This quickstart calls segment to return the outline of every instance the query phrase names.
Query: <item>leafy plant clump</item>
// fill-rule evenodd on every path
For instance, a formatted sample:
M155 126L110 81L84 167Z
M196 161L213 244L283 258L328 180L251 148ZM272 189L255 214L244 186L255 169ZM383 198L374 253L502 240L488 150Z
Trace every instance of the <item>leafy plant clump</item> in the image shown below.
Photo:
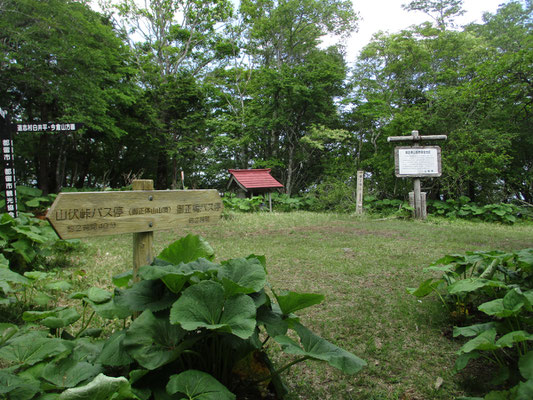
M323 301L323 295L268 290L264 257L255 255L214 263L214 251L201 237L190 235L172 244L160 253L152 265L139 269L139 281L132 283L132 271L115 276L113 280L118 287L113 294L98 287L72 294L70 298L81 301L82 310L71 307L59 307L46 311L25 312L23 316L28 325L20 328L12 324L0 324L0 362L7 367L0 371L0 394L9 399L128 399L214 399L259 398L273 394L282 400L287 391L280 374L296 363L308 360L324 361L348 374L355 374L366 364L363 360L316 335L303 325L295 312ZM123 319L122 327L106 339L98 338L102 330L90 324L95 314L105 319ZM279 349L290 357L284 366L274 366L267 354Z
M437 271L443 274L438 278L430 278L421 283L418 288L407 289L409 293L419 298L436 293L450 313L451 317L460 326L454 326L453 337L464 337L468 339L459 350L455 366L455 372L465 368L471 360L481 359L498 367L498 372L493 379L493 385L507 384L508 390L490 392L485 399L529 399L533 393L533 351L530 344L533 339L533 248L508 253L499 251L465 253L465 255L448 255L438 260L429 267L426 271Z
M478 220L486 222L497 222L501 223L512 224L520 220L527 220L532 218L525 208L517 206L513 204L508 204L504 203L480 205L470 201L470 197L462 196L457 200L450 199L445 201L428 201L428 212L438 216L442 216L448 218L457 218L473 220Z

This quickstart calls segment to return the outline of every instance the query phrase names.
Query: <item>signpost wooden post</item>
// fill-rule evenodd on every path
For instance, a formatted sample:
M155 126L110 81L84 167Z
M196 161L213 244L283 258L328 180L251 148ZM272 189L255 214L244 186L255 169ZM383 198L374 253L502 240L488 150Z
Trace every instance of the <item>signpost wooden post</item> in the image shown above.
M413 142L413 146L409 147L405 146L395 147L395 172L397 177L409 177L414 178L414 200L415 218L420 219L425 219L427 213L423 204L421 192L420 177L437 177L441 176L441 149L437 146L420 146L420 141L431 140L447 140L447 135L437 135L421 136L417 130L413 130L411 136L392 136L387 138L388 142L409 141Z
M63 239L130 233L134 234L133 242L134 276L140 266L151 264L153 257L152 248L154 231L189 226L216 224L220 219L223 207L219 194L216 190L153 190L153 180L139 180L133 182L134 191L60 193L49 210L46 217L59 236Z
M363 214L363 200L364 178L364 171L357 171L357 180L356 201L356 214L361 215Z

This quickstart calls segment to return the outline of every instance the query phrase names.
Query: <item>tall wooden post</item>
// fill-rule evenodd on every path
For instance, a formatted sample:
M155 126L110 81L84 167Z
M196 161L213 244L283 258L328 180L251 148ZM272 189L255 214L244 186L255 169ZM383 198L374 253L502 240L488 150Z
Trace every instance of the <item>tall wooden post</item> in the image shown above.
M421 183L420 178L416 177L413 182L414 190L414 205L415 219L424 219L423 214L422 208L421 193ZM419 141L420 137L419 133L416 129L412 131L413 143L414 148L420 147Z
M133 233L133 280L134 282L138 281L138 271L141 266L151 264L153 260L153 231L143 232ZM132 185L133 190L141 191L144 190L150 191L154 190L153 180L133 180Z
M361 215L363 214L363 200L364 178L364 171L357 171L357 179L356 200L356 214Z

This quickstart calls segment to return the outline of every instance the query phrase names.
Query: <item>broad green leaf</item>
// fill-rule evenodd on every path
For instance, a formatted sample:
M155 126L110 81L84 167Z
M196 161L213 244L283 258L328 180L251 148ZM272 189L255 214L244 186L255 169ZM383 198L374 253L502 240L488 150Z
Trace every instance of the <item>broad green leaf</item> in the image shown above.
M283 314L280 312L278 313L268 307L260 307L257 311L257 323L264 325L268 335L272 337L286 335L289 325L287 321L283 319Z
M109 319L113 319L117 318L120 319L124 319L131 315L132 311L128 308L122 305L117 304L113 299L106 302L97 304L91 301L87 297L86 301L96 313L98 315L103 318Z
M18 327L14 324L8 323L0 323L0 346L3 344L19 331Z
M482 354L478 351L472 351L470 352L461 354L457 357L453 371L456 373L461 370L464 369L470 360L480 358Z
M97 303L103 303L111 299L112 295L112 294L103 289L96 287L91 287L87 292L87 296L92 302Z
M531 273L533 270L533 248L529 248L531 249L525 249L515 252L518 265L520 266L520 268L527 272Z
M133 272L134 271L130 270L113 276L112 278L113 284L117 286L118 287L126 287L133 276Z
M508 310L512 311L513 313L517 312L526 304L527 300L525 296L518 289L514 288L505 295L503 299L503 307Z
M31 227L27 226L19 226L17 227L13 227L13 230L29 239L34 242L42 244L47 242L49 239L48 237L40 234L32 230Z
M519 382L518 387L516 394L516 399L519 400L529 400L533 398L533 379L530 379L525 382Z
M286 353L291 354L308 357L313 359L326 361L330 365L348 374L354 374L360 371L363 367L367 365L365 361L356 356L316 335L300 324L295 324L295 329L300 339L300 344L286 336L277 336L273 339L280 344Z
M50 363L44 368L42 377L48 381L61 388L70 388L75 386L82 382L93 378L101 372L102 368L99 364L94 365L87 362L77 361L69 357L70 358L63 359L57 362Z
M145 280L152 280L161 279L166 286L174 293L179 293L182 288L195 273L191 271L187 272L182 272L178 266L172 265L168 265L164 266L144 266L140 268L139 273L140 277Z
M462 336L467 337L471 337L476 336L480 333L497 327L499 325L495 322L491 322L487 323L477 324L473 325L464 327L453 327L453 337Z
M67 291L71 289L72 287L73 286L69 283L65 281L58 281L56 282L52 282L45 285L45 288L52 290Z
M214 252L210 245L200 236L190 234L173 243L165 249L159 254L158 258L162 260L167 261L175 265L182 263L188 263L202 257L210 260L214 260Z
M18 376L5 370L0 370L0 397L4 398L3 394L9 394L8 399L31 399L40 389L39 381L35 380L25 379Z
M501 299L496 299L482 304L477 308L488 315L504 318L517 314L521 309L515 310L510 310L505 308L502 297Z
M50 302L54 300L54 297L51 296L46 293L40 292L36 292L33 297L33 299L37 304L41 306L45 306L49 304Z
M27 311L23 313L23 320L30 322L40 320L42 325L52 328L61 328L69 325L77 321L81 316L75 309L71 308L55 308L57 309L46 311Z
M433 292L439 285L439 284L444 281L442 279L438 280L434 280L433 278L430 278L420 284L418 288L407 288L408 293L417 297L420 298L424 297Z
M189 370L176 375L172 375L169 380L166 389L169 394L173 394L180 393L185 395L187 399L202 400L234 400L236 397L223 385L213 377L207 373L195 370Z
M38 271L28 271L24 273L24 276L32 280L36 281L46 279L53 275L52 274L44 272Z
M143 311L146 309L156 312L170 307L178 297L175 294L167 290L166 286L160 280L149 280L135 283L131 288L119 292L115 295L114 302L120 307L126 308L132 311Z
M518 364L521 375L527 380L533 380L533 350L530 350L530 351L520 358Z
M127 332L122 344L127 353L132 357L143 367L147 369L152 370L175 360L186 350L190 348L196 340L200 339L201 335L196 335L196 338L192 340L183 340L186 334L184 330L178 326L169 324L168 316L155 317L150 310L146 310L137 318L133 322Z
M512 347L516 343L522 342L530 340L533 340L533 334L529 333L525 331L521 330L522 331L516 331L510 332L501 337L496 343L499 347Z
M138 399L131 390L131 387L127 379L123 377L109 377L103 374L99 374L91 382L86 385L79 387L68 389L62 393L59 397L60 400L111 400Z
M64 352L68 350L61 339L49 338L44 337L38 333L30 333L25 335L19 336L9 341L4 347L0 348L0 359L26 365L33 365L48 358Z
M458 354L467 353L471 352L475 350L495 350L501 347L495 344L495 340L497 333L495 327L479 334L478 336L464 344L458 352Z
M226 296L231 296L238 293L248 294L260 291L266 285L266 273L264 267L258 259L254 258L246 259L240 258L238 259L233 259L222 263L222 266L218 273L218 277L222 282L226 291Z
M97 359L98 363L108 366L122 366L127 365L133 362L133 360L126 351L123 345L123 341L126 336L126 331L117 331L107 339Z
M172 324L179 324L186 330L192 331L201 328L230 332L244 339L249 337L254 333L256 311L255 304L249 296L241 294L226 299L223 286L217 282L209 281L203 281L184 290L181 296L172 306L170 314L170 320Z
M19 274L6 268L0 268L0 281L5 281L18 284L27 285L30 283L30 280L22 275Z
M95 363L95 361L103 349L104 343L103 341L96 341L91 338L87 337L82 337L75 340L75 345L72 351L71 358L78 361L85 361L91 363ZM96 329L100 331L102 329Z
M282 291L279 295L275 294L278 304L282 311L284 315L288 315L294 312L320 303L324 300L324 296L320 294L298 293L290 291Z
M471 292L479 289L485 287L506 287L505 283L499 281L495 281L487 279L473 278L468 278L457 281L448 287L448 292L451 294L455 294L465 292Z

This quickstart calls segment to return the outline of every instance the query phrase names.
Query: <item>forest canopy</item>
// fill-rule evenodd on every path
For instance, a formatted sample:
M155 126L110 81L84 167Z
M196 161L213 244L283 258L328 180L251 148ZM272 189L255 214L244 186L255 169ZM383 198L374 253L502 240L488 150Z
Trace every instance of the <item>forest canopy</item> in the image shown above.
M59 0L0 0L0 108L7 110L13 122L82 122L85 128L74 132L27 132L14 135L18 184L35 185L49 194L67 187L121 187L134 176L154 180L158 189L176 187L182 170L188 187L226 188L229 168L272 168L272 174L283 183L288 194L304 193L328 185L353 186L357 170L365 170L369 189L378 197L405 198L412 183L394 176L393 145L387 143L387 137L405 135L416 129L423 135L448 135L442 146L442 177L423 180L423 187L431 198L449 199L464 196L481 203L517 200L533 203L533 45L531 0L506 2L494 14L486 13L482 22L457 27L453 20L463 13L462 0L406 0L405 9L426 12L429 22L394 33L380 32L365 46L355 64L348 65L342 44L326 47L321 43L326 34L357 41L358 14L349 0L241 0L236 10L231 0L151 0L144 2L125 0L103 3L98 12L89 1Z

